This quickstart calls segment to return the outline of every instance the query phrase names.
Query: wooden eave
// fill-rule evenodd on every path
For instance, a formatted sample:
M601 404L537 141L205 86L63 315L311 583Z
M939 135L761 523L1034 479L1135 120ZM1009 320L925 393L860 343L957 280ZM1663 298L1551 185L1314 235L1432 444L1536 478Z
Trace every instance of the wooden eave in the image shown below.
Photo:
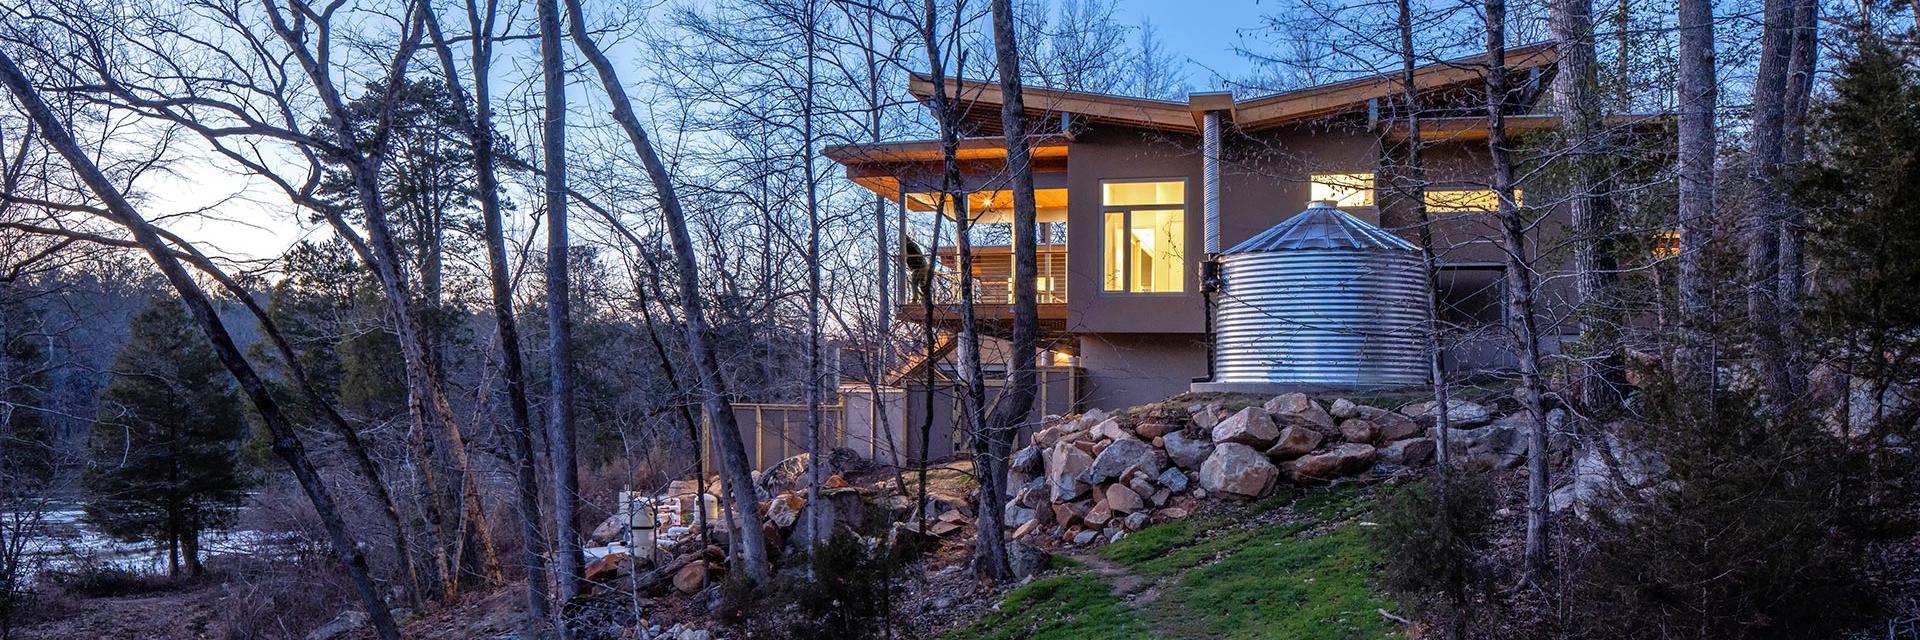
M1256 130L1325 116L1357 108L1372 100L1397 96L1404 92L1399 73L1385 73L1237 102L1235 123L1243 130ZM1434 91L1479 81L1485 77L1487 56L1483 55L1428 64L1415 68L1413 81L1420 91ZM1505 62L1510 73L1549 66L1557 60L1557 51L1552 43L1541 43L1507 50Z
M1186 103L1106 94L1024 86L1021 93L1025 110L1029 115L1042 116L1067 113L1092 121L1161 130L1197 133L1198 129ZM946 82L948 95L957 96L961 102L985 105L1001 105L1005 100L997 83L949 78ZM915 72L910 78L909 92L924 103L932 97L934 89L931 79Z
M927 165L944 161L941 141L936 140L887 143L860 143L828 146L821 151L824 156L843 165L848 179L877 194L890 198L896 197L900 188L900 175L915 167L932 170ZM1004 137L976 137L960 139L956 151L956 159L964 163L1003 162L1007 155ZM1029 137L1029 148L1037 168L1063 166L1071 139L1058 133Z
M1235 100L1221 92L1190 94L1185 102L1033 87L1022 89L1026 112L1034 117L1067 114L1081 120L1189 134L1198 133L1202 116L1206 111L1224 111L1242 131L1264 129L1364 108L1369 101L1398 96L1403 90L1399 72L1379 74L1245 100ZM1487 55L1479 55L1427 64L1414 69L1414 82L1421 92L1437 91L1477 82L1485 77ZM1003 103L1003 97L997 83L973 80L947 79L946 86L968 112ZM1557 50L1550 41L1506 50L1505 64L1511 74L1549 67L1557 60ZM917 73L910 77L909 91L916 99L927 102L935 91L931 79Z

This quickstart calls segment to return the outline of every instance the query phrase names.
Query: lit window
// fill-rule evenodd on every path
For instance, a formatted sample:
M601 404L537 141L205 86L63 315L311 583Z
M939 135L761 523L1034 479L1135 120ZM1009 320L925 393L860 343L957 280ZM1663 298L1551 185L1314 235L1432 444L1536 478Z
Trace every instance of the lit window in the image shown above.
M1673 258L1679 255L1681 247L1680 240L1681 236L1679 229L1663 229L1655 233L1653 252L1653 257L1657 259Z
M1337 174L1315 174L1311 176L1310 201L1331 201L1339 208L1361 208L1374 206L1374 188L1375 176L1371 173L1341 173Z
M1432 213L1452 213L1493 212L1499 209L1499 198L1495 191L1488 189L1438 189L1424 191L1424 200L1427 210ZM1515 189L1513 195L1515 204L1520 205L1523 201L1523 191Z
M1103 184L1103 287L1105 291L1143 293L1178 293L1184 290L1184 246L1186 232L1184 222L1185 181L1161 182L1111 182Z

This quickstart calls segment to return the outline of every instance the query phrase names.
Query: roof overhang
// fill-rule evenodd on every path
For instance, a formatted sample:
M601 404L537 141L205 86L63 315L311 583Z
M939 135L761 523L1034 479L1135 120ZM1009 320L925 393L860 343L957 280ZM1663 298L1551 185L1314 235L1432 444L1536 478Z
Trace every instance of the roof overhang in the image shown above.
M937 164L945 160L940 140L885 143L860 143L828 146L821 151L824 156L844 166L848 179L876 193L889 198L897 197L901 190L900 176L906 173L939 171ZM959 139L955 153L956 159L964 163L985 163L1004 162L1007 155L1005 138L999 137L976 137ZM1068 153L1070 139L1058 133L1029 137L1029 151L1037 166L1062 165Z
M1183 102L1026 86L1022 91L1024 108L1031 117L1071 114L1075 119L1181 133L1198 133L1204 113L1223 110L1242 131L1269 128L1364 109L1372 101L1401 95L1404 91L1402 73L1394 71L1238 101L1225 92L1193 93ZM1482 81L1488 66L1487 54L1423 64L1414 69L1413 79L1418 91L1427 92L1463 86ZM1005 100L997 82L948 78L946 92L972 111L991 106L994 114ZM1528 73L1552 66L1559 52L1550 41L1506 50L1503 62L1510 73ZM917 99L927 103L934 95L933 81L922 73L910 76L909 91Z

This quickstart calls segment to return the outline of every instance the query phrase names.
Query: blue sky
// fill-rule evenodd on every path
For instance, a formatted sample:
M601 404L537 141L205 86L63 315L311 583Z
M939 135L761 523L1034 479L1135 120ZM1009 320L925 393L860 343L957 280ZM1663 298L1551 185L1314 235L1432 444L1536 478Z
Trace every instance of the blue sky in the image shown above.
M1204 88L1213 72L1229 76L1239 76L1250 70L1251 65L1233 52L1233 46L1240 41L1236 30L1259 25L1259 16L1280 10L1277 2L1253 0L1120 0L1117 13L1124 24L1137 24L1144 18L1153 24L1169 51L1190 60L1190 79L1197 89Z

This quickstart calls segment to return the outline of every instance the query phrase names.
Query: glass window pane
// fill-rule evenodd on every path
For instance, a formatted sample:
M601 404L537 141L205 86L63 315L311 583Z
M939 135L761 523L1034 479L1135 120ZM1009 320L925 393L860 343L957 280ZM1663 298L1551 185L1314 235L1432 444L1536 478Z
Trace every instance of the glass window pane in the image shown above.
M1103 206L1119 206L1185 204L1185 181L1167 181L1165 182L1103 182Z
M1333 201L1336 207L1347 208L1374 207L1374 186L1375 176L1371 173L1343 173L1339 174L1316 174L1311 177L1310 200L1317 201Z
M1495 191L1488 189L1444 189L1426 191L1424 198L1427 209L1432 213L1494 212L1499 209L1499 200ZM1520 206L1524 201L1522 191L1516 189L1513 195L1515 204Z
M1125 240L1125 214L1120 212L1112 212L1104 215L1105 241L1103 278L1105 291L1123 291Z
M1160 292L1181 292L1184 285L1184 212L1180 210L1133 210L1129 227L1131 264L1128 270L1131 277L1129 291L1145 293Z

